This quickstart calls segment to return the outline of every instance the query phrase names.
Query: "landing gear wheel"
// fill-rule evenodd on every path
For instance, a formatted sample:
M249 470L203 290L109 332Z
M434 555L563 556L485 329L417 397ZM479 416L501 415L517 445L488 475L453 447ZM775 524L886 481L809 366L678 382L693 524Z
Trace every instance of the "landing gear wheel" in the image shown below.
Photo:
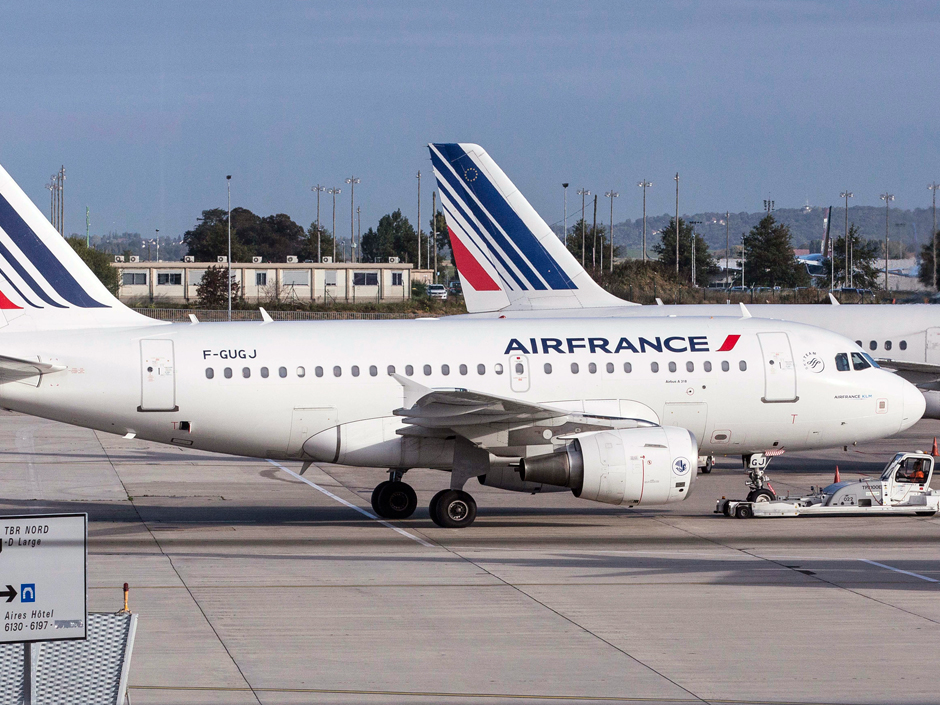
M699 470L703 474L710 474L713 468L714 460L713 456L708 456L706 460L705 465Z
M379 516L388 519L400 520L410 517L414 512L417 506L417 497L413 487L401 481L388 481L381 484L374 505Z
M376 515L381 516L380 506L378 503L380 494L384 487L390 484L390 481L386 480L378 484L374 489L371 498L371 505Z
M771 490L767 488L760 488L762 489L752 490L747 497L747 501L752 503L767 502L773 501L777 499L776 494Z
M753 517L753 511L752 507L746 504L741 504L736 507L734 513L735 518L744 519L748 519Z
M476 516L477 508L475 501L468 493L458 490L443 490L435 495L430 504L431 517L435 524L444 528L463 528L472 524Z

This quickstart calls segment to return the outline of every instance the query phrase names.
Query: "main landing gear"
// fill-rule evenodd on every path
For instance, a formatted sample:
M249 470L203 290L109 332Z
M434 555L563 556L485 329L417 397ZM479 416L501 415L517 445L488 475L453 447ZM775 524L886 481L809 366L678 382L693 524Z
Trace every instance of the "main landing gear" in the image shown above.
M765 453L760 452L742 456L744 464L748 471L748 480L746 484L751 488L747 496L747 502L768 502L777 499L777 495L770 484L769 479L765 471L769 463L770 459Z
M472 496L465 491L452 489L446 489L435 494L430 503L429 510L432 521L443 528L464 528L473 523L477 512L477 505Z
M401 481L405 471L389 469L389 480L384 481L375 487L371 500L372 507L376 514L382 518L399 520L409 518L417 508L417 497L413 487Z

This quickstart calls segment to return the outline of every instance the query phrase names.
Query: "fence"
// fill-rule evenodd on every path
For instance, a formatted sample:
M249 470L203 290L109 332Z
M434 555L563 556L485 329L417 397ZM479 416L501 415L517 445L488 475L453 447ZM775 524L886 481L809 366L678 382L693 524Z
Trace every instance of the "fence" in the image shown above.
M380 320L411 319L428 316L428 314L372 312L356 312L334 311L321 312L299 311L274 311L267 312L275 321L349 320ZM192 314L201 322L222 322L228 320L228 310L177 309L136 307L134 311L158 320L173 322L188 322ZM233 310L231 321L261 321L261 315L258 310Z

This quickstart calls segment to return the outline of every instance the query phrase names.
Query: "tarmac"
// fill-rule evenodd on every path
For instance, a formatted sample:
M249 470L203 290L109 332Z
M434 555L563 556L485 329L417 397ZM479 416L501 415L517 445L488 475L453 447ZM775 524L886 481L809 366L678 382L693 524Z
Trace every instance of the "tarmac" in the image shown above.
M140 615L130 677L131 704L168 703L454 703L939 703L940 694L940 518L818 518L733 520L713 513L716 498L746 494L740 458L720 459L712 475L699 475L692 497L676 506L625 509L578 500L569 493L523 495L467 484L479 505L478 521L467 530L441 530L428 519L427 501L448 482L445 474L427 470L408 471L421 503L414 518L396 523L374 519L368 498L384 473L368 469L315 465L300 479L298 462L282 464L155 445L5 412L0 414L0 514L80 511L89 513L89 609L114 612L122 606L122 583L130 583L130 609ZM844 450L786 454L771 463L772 484L780 495L830 483L837 463L843 479L876 473L898 450L929 450L940 423L925 420L899 437Z

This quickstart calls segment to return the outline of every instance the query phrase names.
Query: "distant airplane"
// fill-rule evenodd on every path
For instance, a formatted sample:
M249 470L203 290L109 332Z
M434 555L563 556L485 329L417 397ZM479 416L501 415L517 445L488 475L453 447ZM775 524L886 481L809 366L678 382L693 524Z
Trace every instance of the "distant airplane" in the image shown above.
M517 318L542 317L590 317L740 316L739 307L719 304L642 306L615 297L599 287L484 149L474 144L431 144L430 151L468 312L486 317ZM940 418L940 307L925 304L844 306L807 304L748 304L748 310L756 317L787 320L817 326L850 338L876 358L879 363L920 386L926 402L926 418ZM823 258L818 254L800 258L811 265ZM896 271L903 276L917 276L913 271Z

